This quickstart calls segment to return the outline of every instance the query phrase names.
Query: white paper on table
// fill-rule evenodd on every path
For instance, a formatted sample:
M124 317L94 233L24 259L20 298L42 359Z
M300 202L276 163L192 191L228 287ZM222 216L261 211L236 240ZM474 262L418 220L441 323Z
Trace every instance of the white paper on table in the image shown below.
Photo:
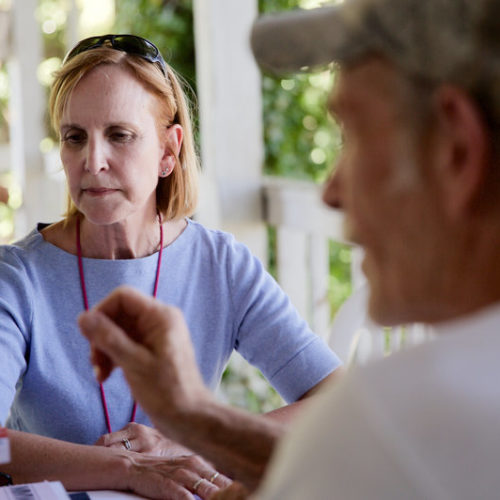
M61 482L55 481L43 481L45 482L20 484L19 485L7 486L0 488L0 500L68 500L70 498Z
M124 492L120 491L104 490L99 491L86 491L91 500L111 500L124 499L122 500L128 499L132 500L133 499L142 499L145 497L138 496L132 493Z

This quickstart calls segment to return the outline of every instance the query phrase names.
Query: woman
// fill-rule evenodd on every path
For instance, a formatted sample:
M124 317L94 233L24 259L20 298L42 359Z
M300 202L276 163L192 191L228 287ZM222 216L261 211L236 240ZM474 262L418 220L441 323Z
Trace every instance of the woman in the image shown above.
M207 386L213 390L219 382L226 362L234 348L263 372L288 402L306 397L338 366L339 361L307 327L278 286L246 248L227 234L208 230L187 218L195 211L198 170L187 106L178 79L151 42L131 35L109 35L82 40L67 56L53 84L50 102L51 120L61 140L61 157L69 188L69 206L63 221L39 226L18 243L0 248L0 422L8 418L14 460L7 469L17 482L56 478L69 489L128 489L153 497L184 498L187 489L205 498L229 481L199 458L185 458L187 451L161 437L139 406L135 406L122 374L116 373L101 388L96 384L89 361L89 346L79 333L76 321L78 314L104 297L115 287L125 283L183 310L190 328L200 370ZM287 419L299 402L272 413L273 418Z

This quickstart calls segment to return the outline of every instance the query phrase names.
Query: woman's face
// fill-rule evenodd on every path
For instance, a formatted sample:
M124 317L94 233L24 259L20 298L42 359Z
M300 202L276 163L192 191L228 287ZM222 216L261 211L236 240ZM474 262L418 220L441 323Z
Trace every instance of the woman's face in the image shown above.
M60 132L61 140L61 157L68 183L71 198L78 209L92 223L102 225L135 221L138 225L151 219L156 214L156 199L155 192L160 172L165 166L168 155L165 149L165 138L160 139L153 111L157 103L154 96L145 89L131 74L116 66L100 66L86 75L73 90L62 115Z

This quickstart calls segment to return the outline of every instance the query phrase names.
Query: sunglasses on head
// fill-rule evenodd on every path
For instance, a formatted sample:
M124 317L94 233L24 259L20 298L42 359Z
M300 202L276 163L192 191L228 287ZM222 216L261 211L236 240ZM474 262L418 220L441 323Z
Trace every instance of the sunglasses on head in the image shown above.
M77 55L90 50L104 46L108 46L116 50L120 50L129 54L138 56L152 63L158 63L163 74L166 75L166 64L158 48L153 43L146 39L138 36L126 34L113 35L108 33L107 35L97 36L87 38L81 41L72 49L68 53L64 59L63 65Z

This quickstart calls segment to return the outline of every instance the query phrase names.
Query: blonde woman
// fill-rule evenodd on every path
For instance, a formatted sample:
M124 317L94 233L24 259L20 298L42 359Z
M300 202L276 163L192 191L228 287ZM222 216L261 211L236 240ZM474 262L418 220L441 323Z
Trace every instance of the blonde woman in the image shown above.
M262 372L290 404L310 394L340 364L336 357L295 312L288 299L247 248L225 233L208 230L189 218L196 208L198 168L187 105L178 79L151 41L132 35L106 35L83 40L68 53L53 85L50 101L52 123L60 138L61 157L70 194L66 216L59 223L40 225L21 241L0 250L0 422L7 420L12 445L13 463L4 470L12 475L15 482L48 479L61 479L68 489L128 489L151 497L184 498L189 491L206 498L230 482L209 464L161 436L135 402L121 373L115 373L103 386L96 383L89 360L89 344L78 332L76 317L123 283L180 308L187 318L195 347L196 359L206 385L215 390L231 352L236 349ZM274 413L273 418L288 419L300 402Z

